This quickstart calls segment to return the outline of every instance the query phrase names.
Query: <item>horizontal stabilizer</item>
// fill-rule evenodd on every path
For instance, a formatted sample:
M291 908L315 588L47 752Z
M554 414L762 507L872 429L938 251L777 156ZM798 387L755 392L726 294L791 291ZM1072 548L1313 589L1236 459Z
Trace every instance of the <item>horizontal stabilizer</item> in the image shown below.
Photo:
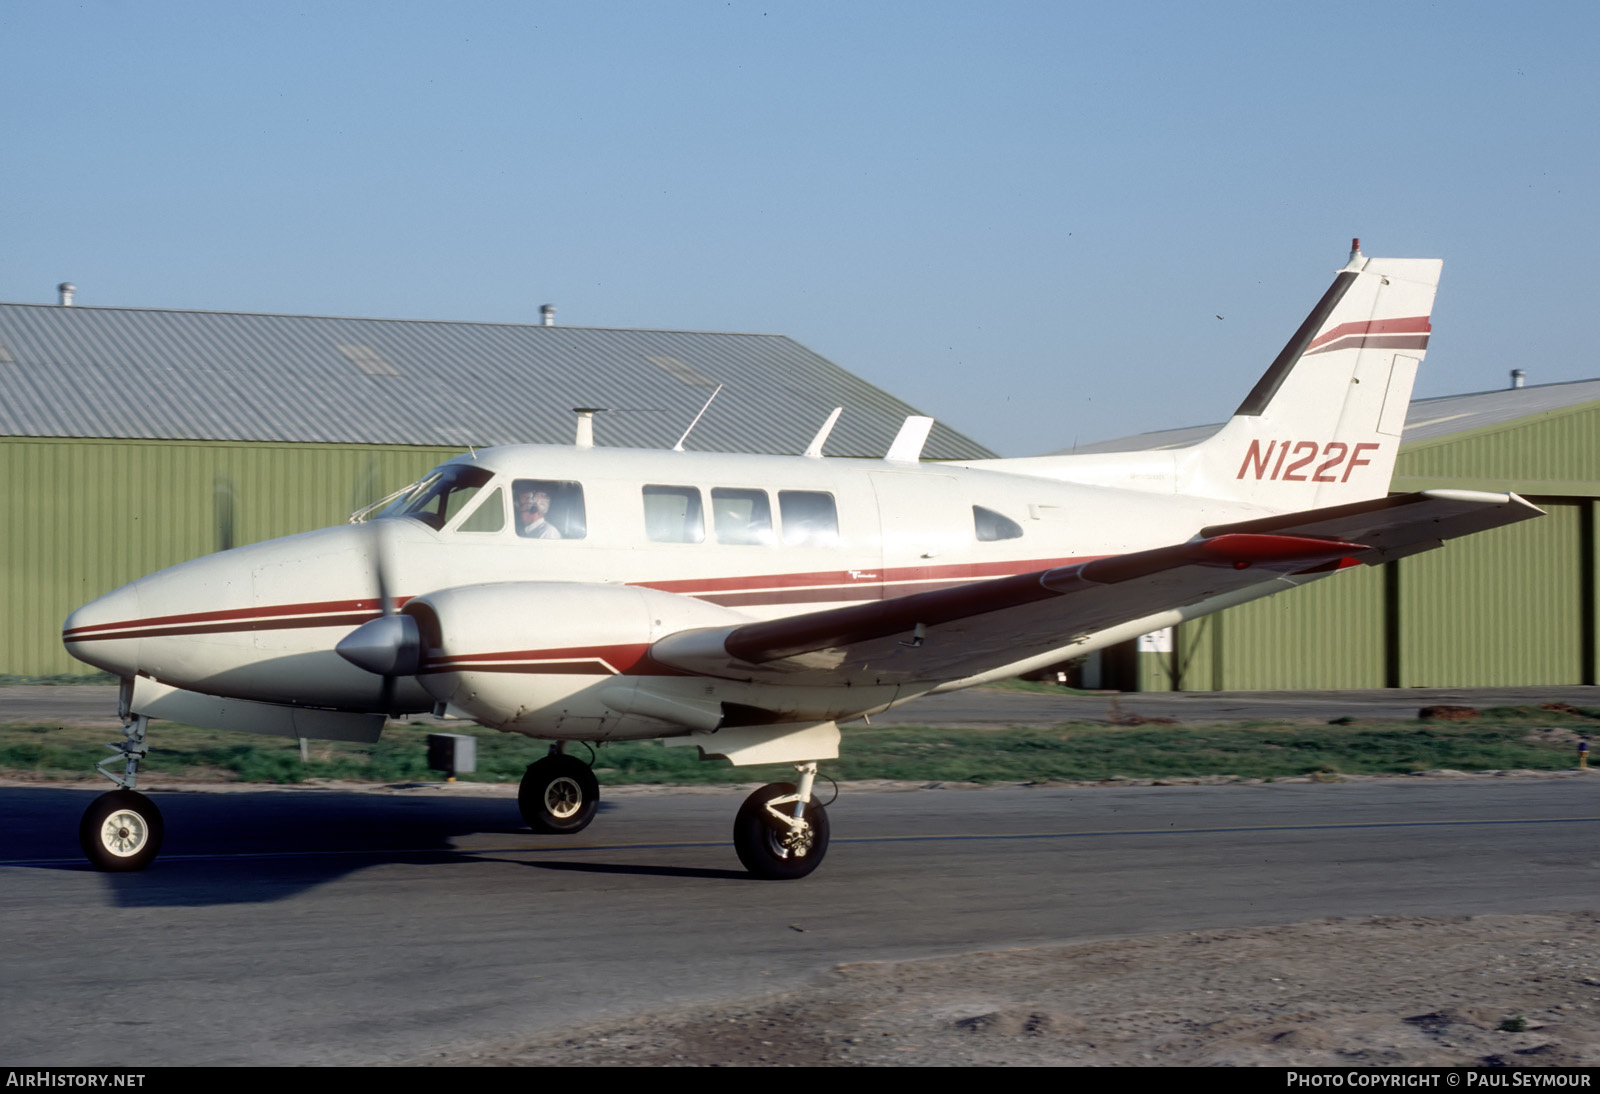
M1359 561L1374 563L1438 546L1444 541L1537 517L1544 512L1517 495L1457 490L1432 490L1206 528L1200 534L1208 537L1235 534L1270 534L1358 541L1374 549L1376 558L1357 556Z

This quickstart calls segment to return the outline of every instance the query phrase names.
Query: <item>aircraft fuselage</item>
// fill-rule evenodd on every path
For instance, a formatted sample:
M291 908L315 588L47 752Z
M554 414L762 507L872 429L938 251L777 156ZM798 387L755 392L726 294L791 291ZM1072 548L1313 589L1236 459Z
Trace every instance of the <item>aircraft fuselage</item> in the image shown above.
M402 497L383 518L391 595L397 604L431 604L453 655L399 680L389 700L392 713L425 711L442 705L500 728L541 736L599 739L681 732L683 727L628 707L627 678L662 673L642 659L649 644L676 630L808 612L1052 567L1186 540L1204 525L1258 516L1263 510L1239 503L1075 484L952 464L516 445L459 457L436 470L471 483L398 517L420 494ZM122 587L73 613L64 630L72 654L123 677L142 675L190 691L251 701L350 710L376 710L376 678L333 652L340 639L381 612L371 528L354 523L250 545L174 566ZM934 688L808 688L786 698L765 687L758 701L733 682L699 683L700 693L715 686L717 702L784 707L782 718L853 717ZM523 519L545 506L536 531Z

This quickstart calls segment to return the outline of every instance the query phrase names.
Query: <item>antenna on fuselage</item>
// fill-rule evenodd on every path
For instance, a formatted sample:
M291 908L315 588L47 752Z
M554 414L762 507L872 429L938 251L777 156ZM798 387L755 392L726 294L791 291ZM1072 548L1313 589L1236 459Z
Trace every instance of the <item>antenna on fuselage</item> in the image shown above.
M934 418L922 416L908 416L905 420L884 458L890 461L916 462L920 459L921 453L934 422Z
M684 451L684 443L687 438L717 395L722 389L723 385L719 384L713 391L699 412L691 422L685 432L674 447L673 451Z
M819 458L823 456L822 447L827 438L830 434L842 411L842 407L835 407L803 453L805 457Z

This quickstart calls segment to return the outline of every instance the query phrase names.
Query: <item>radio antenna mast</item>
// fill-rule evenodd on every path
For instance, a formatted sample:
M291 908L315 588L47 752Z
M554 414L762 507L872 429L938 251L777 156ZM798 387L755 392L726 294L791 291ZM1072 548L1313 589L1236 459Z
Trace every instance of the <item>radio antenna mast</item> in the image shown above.
M713 391L682 436L674 447L673 451L684 451L684 442L687 438L717 395L722 389L723 385L719 384Z

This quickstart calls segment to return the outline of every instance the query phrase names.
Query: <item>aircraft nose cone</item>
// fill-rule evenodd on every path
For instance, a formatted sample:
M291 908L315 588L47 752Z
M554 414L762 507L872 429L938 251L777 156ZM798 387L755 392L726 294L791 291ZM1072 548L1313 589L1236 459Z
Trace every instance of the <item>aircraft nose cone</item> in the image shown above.
M137 626L141 614L138 589L130 583L81 607L69 615L63 625L63 642L69 654L86 663L120 676L133 676L139 671L139 640Z
M336 645L336 652L353 664L375 674L383 676L412 675L418 671L421 659L421 639L416 620L409 615L388 615L369 621L354 630Z

